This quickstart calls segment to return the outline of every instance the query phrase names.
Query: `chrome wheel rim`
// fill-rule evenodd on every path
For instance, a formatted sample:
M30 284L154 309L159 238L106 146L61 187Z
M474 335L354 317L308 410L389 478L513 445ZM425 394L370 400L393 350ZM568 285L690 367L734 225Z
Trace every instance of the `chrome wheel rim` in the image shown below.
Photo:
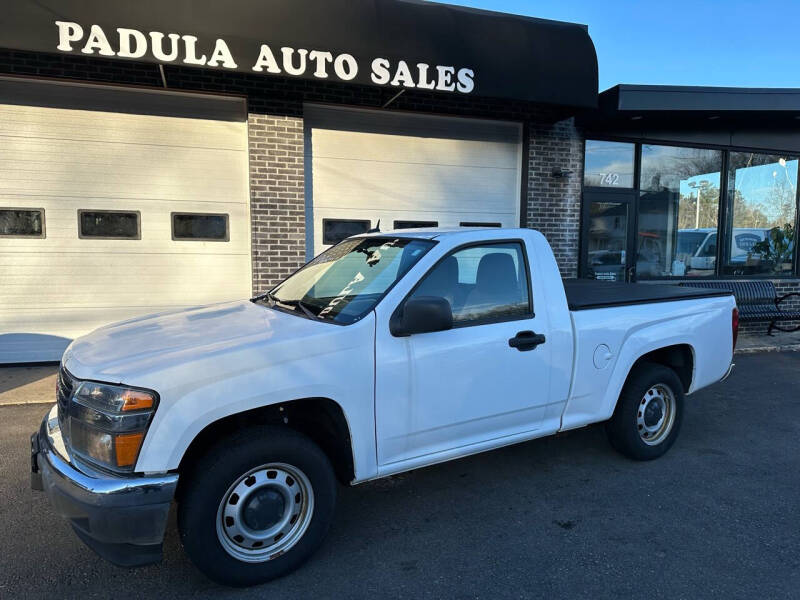
M638 408L637 417L637 427L640 438L645 444L653 446L660 444L668 437L674 425L676 408L675 395L671 388L665 384L656 384L645 393Z
M314 498L312 486L306 475L296 467L282 463L269 463L251 470L241 476L231 485L223 496L218 508L216 527L218 540L227 553L241 561L255 563L271 560L283 554L299 542L309 526L314 511Z

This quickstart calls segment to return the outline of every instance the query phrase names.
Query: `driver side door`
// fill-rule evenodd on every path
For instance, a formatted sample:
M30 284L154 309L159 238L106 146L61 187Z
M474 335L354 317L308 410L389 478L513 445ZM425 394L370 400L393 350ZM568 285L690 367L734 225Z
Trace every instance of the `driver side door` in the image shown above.
M499 242L481 242L457 249L437 262L408 295L444 297L451 304L454 326L449 330L394 337L385 320L381 320L376 333L376 432L379 470L394 471L405 463L426 463L502 444L503 438L537 430L548 417L559 409L549 405L550 369L550 347L546 342L532 347L513 342L533 334L548 334L547 311L534 312L535 300L526 250L522 239Z

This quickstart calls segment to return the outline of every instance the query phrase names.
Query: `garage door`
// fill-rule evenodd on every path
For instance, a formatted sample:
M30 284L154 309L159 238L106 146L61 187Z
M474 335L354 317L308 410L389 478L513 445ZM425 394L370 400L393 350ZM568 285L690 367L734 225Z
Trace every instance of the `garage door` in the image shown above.
M251 294L251 275L247 135L242 102L201 97L196 99L163 94L52 86L44 91L18 90L0 83L0 101L18 102L20 97L47 99L45 105L0 103L0 359L1 363L58 360L70 340L104 324L154 312L247 297Z
M381 231L416 226L457 227L475 225L518 227L520 222L521 151L521 125L514 123L406 114L388 111L364 111L307 105L305 112L307 167L307 244L310 254L317 254L343 237L376 226L379 219Z

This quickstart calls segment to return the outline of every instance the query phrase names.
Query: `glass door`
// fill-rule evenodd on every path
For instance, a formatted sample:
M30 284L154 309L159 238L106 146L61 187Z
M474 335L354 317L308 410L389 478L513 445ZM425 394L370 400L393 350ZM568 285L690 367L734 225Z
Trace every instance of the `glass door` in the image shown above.
M636 230L633 221L633 193L629 192L591 191L587 189L584 193L580 274L582 278L610 281L628 282L635 280L635 247L632 232Z

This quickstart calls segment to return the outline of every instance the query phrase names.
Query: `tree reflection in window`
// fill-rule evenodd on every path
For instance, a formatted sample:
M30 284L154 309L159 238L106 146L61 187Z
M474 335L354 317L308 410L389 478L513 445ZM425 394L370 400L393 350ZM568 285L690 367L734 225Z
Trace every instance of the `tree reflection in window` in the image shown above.
M705 276L714 274L716 265L722 153L716 150L644 144L642 148L639 212L639 228L637 240L637 276L642 279L670 276Z
M797 193L798 159L785 156L745 152L731 152L728 173L728 189L729 215L727 230L730 242L726 244L724 270L727 275L783 275L791 273L794 260Z

